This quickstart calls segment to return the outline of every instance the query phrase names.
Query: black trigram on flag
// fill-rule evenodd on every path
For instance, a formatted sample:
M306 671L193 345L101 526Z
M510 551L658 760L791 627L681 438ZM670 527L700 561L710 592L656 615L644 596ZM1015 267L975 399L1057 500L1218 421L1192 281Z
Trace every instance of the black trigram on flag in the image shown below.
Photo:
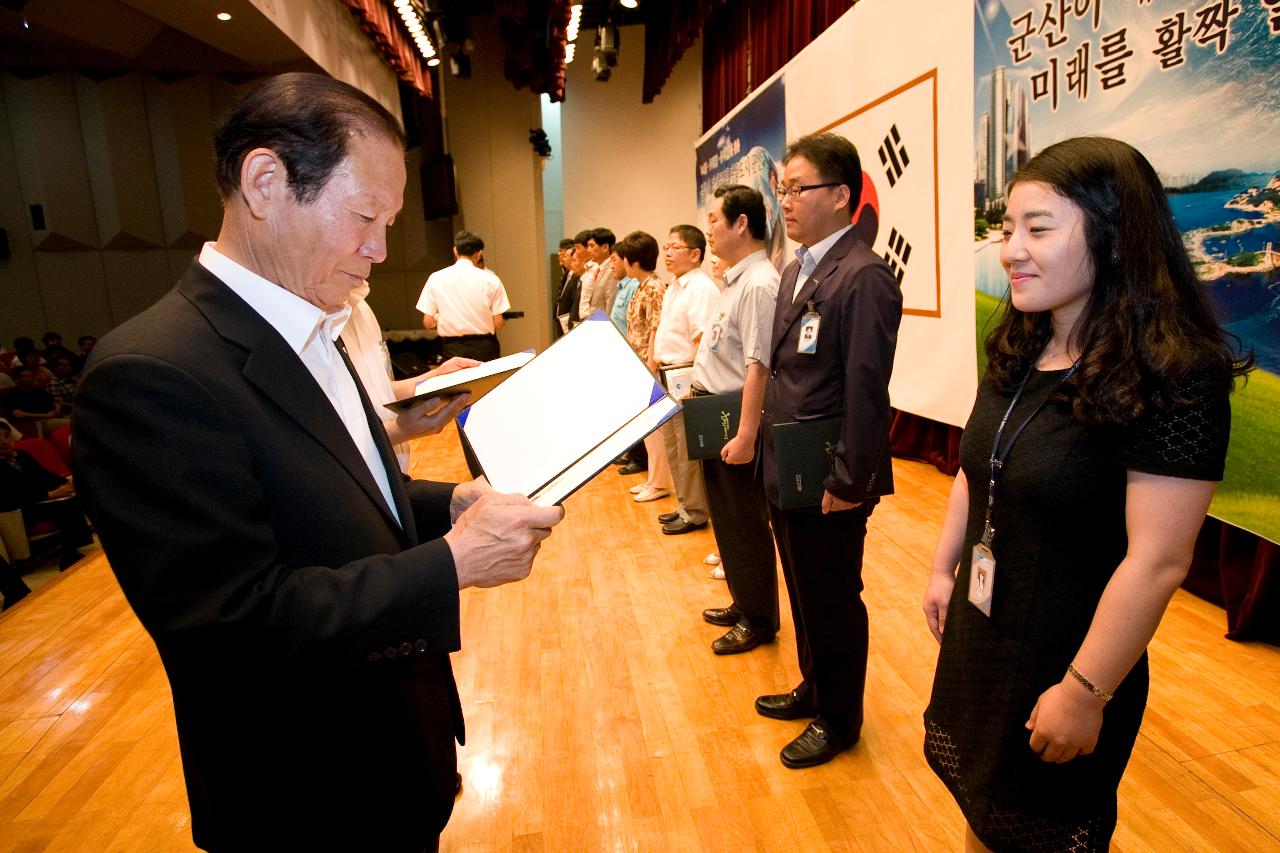
M885 136L882 144L878 150L880 161L885 168L885 172L891 187L894 186L903 173L910 162L908 154L895 123L891 128L889 134Z
M888 240L888 248L884 255L884 259L895 275L897 282L901 285L905 273L905 269L911 253L911 246L899 232L894 227L891 231Z

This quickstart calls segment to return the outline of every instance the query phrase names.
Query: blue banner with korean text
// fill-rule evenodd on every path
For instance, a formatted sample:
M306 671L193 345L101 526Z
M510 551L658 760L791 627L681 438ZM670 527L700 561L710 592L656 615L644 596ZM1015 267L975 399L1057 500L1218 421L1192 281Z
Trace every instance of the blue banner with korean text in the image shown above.
M784 266L785 229L776 190L781 177L781 159L786 143L783 75L779 73L771 83L766 84L716 125L696 148L697 168L697 198L700 228L705 224L705 212L716 188L726 184L742 184L755 188L764 195L767 215L766 248L773 263L781 270Z
M1233 398L1233 424L1226 479L1213 500L1212 515L1275 541L1280 541L1280 402L1280 136L1280 0L974 0L974 136L973 203L978 346L1009 287L999 257L1006 185L1019 166L1047 145L1072 136L1095 134L1122 139L1142 151L1159 172L1185 243L1223 325L1256 354L1259 369Z

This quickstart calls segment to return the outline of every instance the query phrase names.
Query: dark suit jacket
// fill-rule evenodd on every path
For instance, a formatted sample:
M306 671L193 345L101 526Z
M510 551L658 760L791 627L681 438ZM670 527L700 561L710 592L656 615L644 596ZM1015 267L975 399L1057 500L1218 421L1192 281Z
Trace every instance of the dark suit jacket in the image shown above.
M570 314L570 327L580 322L579 311L580 290L581 278L571 272L567 272L561 286L556 306L556 315Z
M900 287L886 264L851 229L829 249L794 301L792 296L799 273L799 261L793 261L783 272L779 287L771 347L770 378L766 386L763 423L763 472L767 497L776 504L779 499L777 471L773 453L772 424L841 414L844 419L833 472L823 484L828 492L846 501L860 502L893 492L889 434L890 420L888 386L893 364L902 303ZM816 353L806 356L797 352L802 317L810 300L821 317Z
M443 826L453 805L454 737L463 738L462 719L448 654L460 647L457 579L450 548L439 536L448 531L451 485L402 481L380 422L364 398L372 432L379 445L403 527L397 524L343 424L301 360L265 320L196 262L178 285L156 304L106 336L92 354L74 414L76 482L128 601L156 643L172 688L196 844L212 849L422 849Z

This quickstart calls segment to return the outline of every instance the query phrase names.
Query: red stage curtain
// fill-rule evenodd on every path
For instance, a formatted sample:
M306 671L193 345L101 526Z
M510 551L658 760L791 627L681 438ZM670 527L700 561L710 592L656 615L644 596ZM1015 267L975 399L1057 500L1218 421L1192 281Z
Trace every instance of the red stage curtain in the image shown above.
M856 0L739 0L720 7L705 25L703 47L703 126L706 131L855 4ZM646 80L651 62L646 52Z
M642 103L650 104L661 90L673 69L686 50L694 43L713 12L724 4L726 0L645 0L645 54L642 93ZM736 2L729 5L739 9L742 3Z
M408 35L398 14L388 0L342 0L352 12L361 28L374 44L378 53L400 79L409 84L424 97L432 97L432 87L430 74L418 49Z

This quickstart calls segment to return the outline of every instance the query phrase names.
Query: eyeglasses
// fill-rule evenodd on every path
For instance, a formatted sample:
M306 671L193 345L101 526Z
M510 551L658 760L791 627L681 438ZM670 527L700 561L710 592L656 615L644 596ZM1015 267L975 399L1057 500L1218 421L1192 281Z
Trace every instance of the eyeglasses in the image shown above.
M840 186L840 182L827 182L818 184L802 185L795 185L780 187L777 193L778 200L783 200L790 199L794 201L805 191L821 188Z
M664 252L671 252L679 250L690 250L692 247L679 244L667 244L662 247Z

